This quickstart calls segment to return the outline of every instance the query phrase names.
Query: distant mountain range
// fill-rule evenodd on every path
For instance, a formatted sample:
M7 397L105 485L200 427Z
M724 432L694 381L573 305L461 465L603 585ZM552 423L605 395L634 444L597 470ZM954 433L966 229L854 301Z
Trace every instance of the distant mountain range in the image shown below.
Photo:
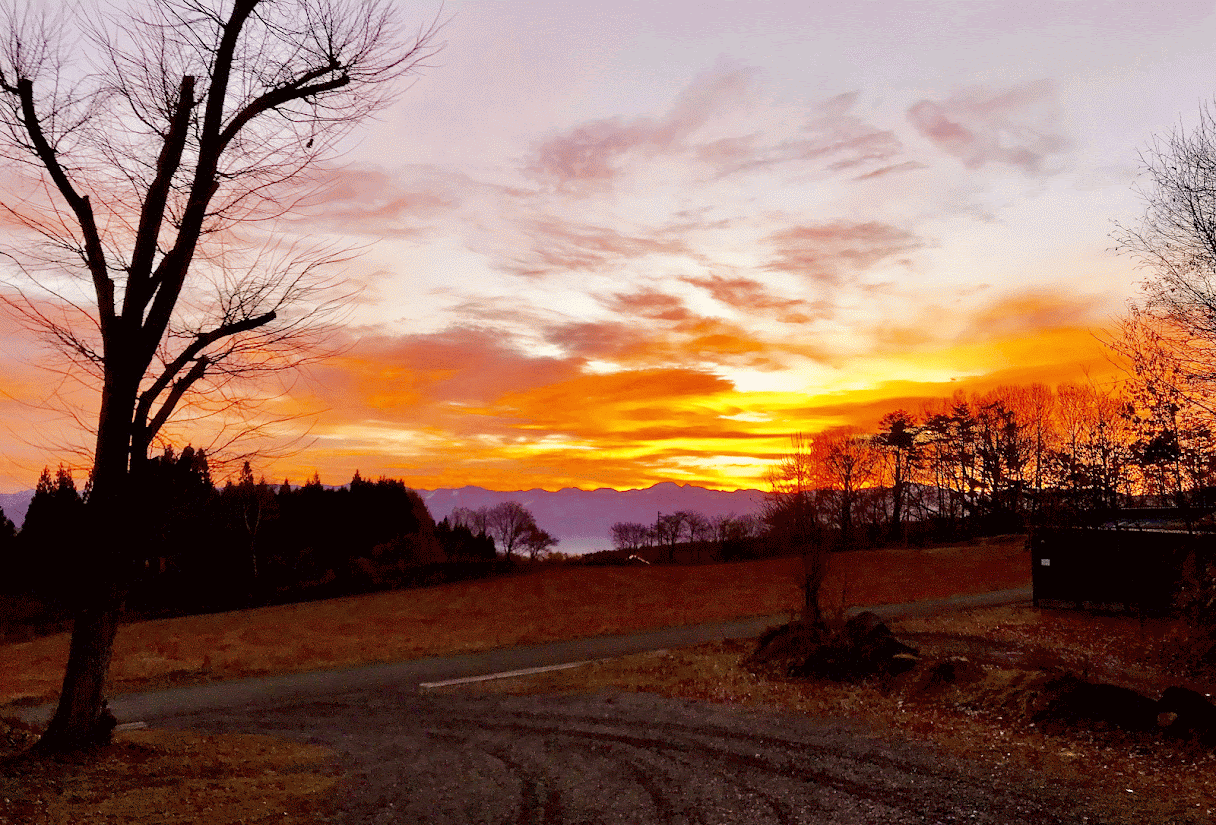
M759 490L721 491L664 481L649 488L620 491L603 488L590 491L568 488L553 492L537 489L514 492L495 492L478 487L444 488L433 490L418 490L436 521L442 520L458 507L479 508L510 500L517 501L531 511L540 527L561 540L555 550L569 553L583 553L612 548L611 526L619 521L653 524L658 514L683 510L699 512L708 517L731 514L742 515L760 512L765 494Z
M582 553L612 548L611 525L618 522L654 523L658 514L683 510L700 512L708 517L731 514L743 515L760 512L765 494L759 490L719 491L665 481L649 488L620 491L610 489L584 490L568 488L553 492L537 489L513 492L499 492L471 486L418 491L436 521L441 520L459 506L475 509L509 500L517 501L532 512L539 526L559 539L557 550L568 553ZM20 527L34 491L28 490L15 493L0 493L0 506L7 517Z
M34 494L34 489L12 493L0 493L0 507L3 511L4 515L20 528L31 500Z

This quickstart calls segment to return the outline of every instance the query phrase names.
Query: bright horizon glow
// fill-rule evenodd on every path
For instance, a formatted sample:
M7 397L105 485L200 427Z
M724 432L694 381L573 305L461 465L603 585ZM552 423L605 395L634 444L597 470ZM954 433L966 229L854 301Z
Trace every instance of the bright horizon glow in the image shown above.
M1208 2L1171 2L1165 11L1138 3L856 2L719 4L606 2L591 6L542 0L448 0L447 48L391 109L357 131L343 166L327 170L328 199L288 222L288 233L367 248L344 272L358 296L339 338L340 354L314 367L266 404L266 415L299 415L275 429L294 454L253 463L269 479L347 484L352 475L397 477L418 488L475 485L497 490L643 488L665 480L723 489L758 487L792 435L846 424L870 429L884 413L952 394L1018 383L1110 382L1119 374L1099 341L1145 274L1111 251L1113 222L1133 223L1143 210L1135 189L1139 153L1157 135L1193 121L1200 105L1215 96L1216 12ZM0 387L0 491L29 489L44 465L85 464L90 437L60 408L71 401L85 423L97 401L35 365L49 362L36 343L6 320L0 330L5 369ZM186 428L174 437L205 444L206 434ZM422 21L437 5L406 10Z

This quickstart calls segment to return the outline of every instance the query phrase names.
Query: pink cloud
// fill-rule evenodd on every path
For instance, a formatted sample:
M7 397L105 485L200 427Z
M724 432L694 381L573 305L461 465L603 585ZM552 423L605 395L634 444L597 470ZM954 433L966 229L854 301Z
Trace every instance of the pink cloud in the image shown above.
M1031 175L1042 174L1050 158L1066 150L1070 143L1055 127L1057 116L1054 88L1049 81L1043 80L1001 91L974 89L961 92L943 101L921 100L907 110L907 118L915 128L944 152L959 159L966 168L975 169L991 164L1004 164L1014 166Z
M872 179L885 176L891 174L913 171L919 169L928 168L925 164L915 161L905 161L880 167L871 171L858 175L854 180L863 180Z
M424 174L410 181L383 171L370 169L329 169L318 175L319 192L311 198L310 208L297 221L331 231L352 235L387 236L415 235L426 232L428 222L457 208L472 186L472 182L464 179L452 179L452 175Z
M688 321L695 318L694 314L686 308L681 300L674 296L652 290L646 290L631 294L616 294L610 302L610 306L617 312L627 316L641 317L654 320L677 321Z
M548 340L566 350L571 357L612 361L632 367L654 367L677 363L694 363L699 367L728 366L746 367L759 370L776 370L786 366L781 353L767 341L738 325L722 319L696 315L683 308L682 304L643 294L622 302L617 298L610 304L621 312L634 305L636 311L627 313L631 320L575 323L552 328L547 335Z
M866 168L878 164L890 172L917 167L891 162L902 154L903 146L892 131L879 129L851 112L860 94L854 92L836 96L818 105L807 119L798 136L769 145L763 144L759 133L720 139L699 146L695 152L699 160L715 168L718 177L796 162L822 161L827 172L839 172Z

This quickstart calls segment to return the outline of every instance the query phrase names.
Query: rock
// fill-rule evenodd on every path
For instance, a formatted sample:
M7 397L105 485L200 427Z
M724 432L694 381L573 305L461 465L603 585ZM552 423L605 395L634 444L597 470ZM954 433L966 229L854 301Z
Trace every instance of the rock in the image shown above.
M753 671L775 677L786 677L820 647L829 633L823 625L802 621L796 621L768 629L758 640L755 650L746 661L746 666Z
M1145 732L1157 729L1158 703L1130 689L1102 683L1089 683L1070 674L1047 683L1044 688L1046 699L1043 707L1033 717L1036 722L1074 727L1115 727L1126 731Z
M1174 715L1174 719L1166 728L1167 735L1178 738L1196 738L1206 745L1216 745L1216 707L1203 695L1193 690L1173 685L1165 690L1157 705L1158 713Z

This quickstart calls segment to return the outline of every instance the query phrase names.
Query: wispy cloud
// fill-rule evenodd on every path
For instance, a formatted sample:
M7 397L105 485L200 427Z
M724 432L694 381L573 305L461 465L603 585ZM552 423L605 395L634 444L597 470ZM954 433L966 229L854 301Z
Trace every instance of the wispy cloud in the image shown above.
M764 266L767 270L798 274L818 284L837 285L846 277L863 271L884 260L909 253L923 245L923 241L911 232L877 221L857 222L836 221L828 223L800 225L779 230L768 237L776 255Z
M763 281L741 276L729 277L712 274L704 277L686 276L682 281L706 289L716 301L737 310L748 313L776 314L779 319L788 323L803 323L813 317L805 312L813 307L802 299L777 297Z
M609 188L629 162L664 154L697 153L697 148L689 144L690 137L720 111L738 106L752 88L755 72L748 68L715 69L694 80L663 116L630 119L612 118L583 123L566 132L552 137L540 144L527 171L536 179L563 192L589 194Z
M661 229L645 234L548 215L525 221L520 228L531 244L528 252L502 262L502 267L517 274L533 277L617 268L633 260L650 255L688 255L691 251L684 240L668 231Z
M1110 310L1109 296L1080 295L1065 291L1030 290L999 297L976 310L970 317L968 325L960 337L964 340L983 341L994 337L1019 336L1030 336L1047 331L1063 329L1082 329L1105 321L1104 313Z
M654 317L624 321L580 322L555 327L548 333L547 340L561 347L571 355L589 360L604 361L632 368L662 366L674 364L694 364L707 369L726 366L766 370L781 369L786 363L778 348L741 326L725 320L682 312L680 321L656 325Z

